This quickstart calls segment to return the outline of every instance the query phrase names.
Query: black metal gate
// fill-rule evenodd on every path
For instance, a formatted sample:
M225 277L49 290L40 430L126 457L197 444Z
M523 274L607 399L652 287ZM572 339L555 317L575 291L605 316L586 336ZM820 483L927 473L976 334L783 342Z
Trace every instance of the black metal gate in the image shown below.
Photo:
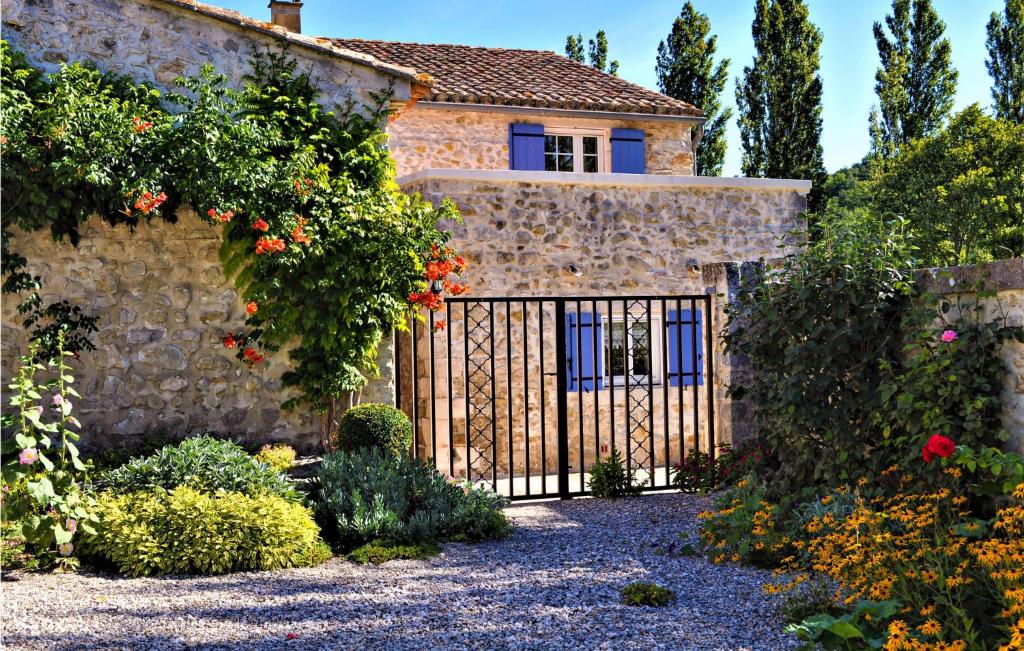
M592 297L448 298L443 312L427 312L411 322L410 333L400 339L398 403L414 422L414 456L432 459L438 470L452 477L484 482L511 499L578 496L588 494L588 470L597 459L609 456L614 448L647 491L670 488L674 466L694 448L715 455L711 298L708 294L673 296Z

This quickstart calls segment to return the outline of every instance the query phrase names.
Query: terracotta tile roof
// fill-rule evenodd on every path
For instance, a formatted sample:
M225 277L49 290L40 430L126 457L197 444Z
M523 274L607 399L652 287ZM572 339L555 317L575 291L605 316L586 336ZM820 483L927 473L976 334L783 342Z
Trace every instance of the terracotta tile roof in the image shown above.
M330 40L341 48L367 54L383 62L412 68L435 78L430 92L424 97L425 101L538 107L583 110L661 114L702 117L704 112L689 103L666 96L576 62L550 51L491 48L460 45L426 44L336 38Z

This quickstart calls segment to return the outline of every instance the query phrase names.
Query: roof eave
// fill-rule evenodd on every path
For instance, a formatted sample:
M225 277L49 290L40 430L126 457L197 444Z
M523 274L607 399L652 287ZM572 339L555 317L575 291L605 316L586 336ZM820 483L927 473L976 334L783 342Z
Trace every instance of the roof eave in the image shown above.
M611 111L576 109L567 109L548 107L499 104L491 104L456 102L444 102L421 100L417 103L418 107L441 110L451 110L485 112L514 113L528 115L576 118L661 121L682 122L697 125L705 124L707 118L703 116L680 114L628 111Z

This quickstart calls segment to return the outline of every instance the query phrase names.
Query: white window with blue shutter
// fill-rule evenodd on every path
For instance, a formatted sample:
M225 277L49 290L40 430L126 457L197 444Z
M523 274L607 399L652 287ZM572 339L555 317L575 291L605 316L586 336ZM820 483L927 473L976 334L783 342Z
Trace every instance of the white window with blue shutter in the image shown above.
M623 173L644 174L646 169L645 162L645 149L644 134L642 130L621 128L611 129L611 143L612 173Z
M600 313L581 313L577 319L577 313L571 312L566 315L566 356L569 391L590 391L597 387L602 389L605 385L602 375L604 352L604 339L602 322Z
M670 386L702 386L704 382L702 311L672 310L663 317L659 314L637 319L614 315L609 319L599 314L581 312L578 317L573 311L566 315L566 343L568 390L589 392L595 388L618 387L629 385L659 385L667 379ZM667 369L662 368L667 360Z
M681 310L683 311L669 311L666 320L666 330L668 341L668 358L669 366L668 377L670 386L679 386L681 381L683 386L702 385L704 377L702 316L701 311Z

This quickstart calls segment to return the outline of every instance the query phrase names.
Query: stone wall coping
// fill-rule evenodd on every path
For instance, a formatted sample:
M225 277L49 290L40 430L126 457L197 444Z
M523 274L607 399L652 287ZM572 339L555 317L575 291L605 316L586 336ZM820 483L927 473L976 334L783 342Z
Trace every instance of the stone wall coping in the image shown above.
M1024 258L1012 258L982 264L920 269L915 271L916 283L921 289L936 294L947 294L972 290L972 286L980 282L985 290L998 291L1024 289Z
M687 188L732 188L756 191L770 191L787 190L807 194L811 188L811 181L791 179L773 179L738 177L718 177L616 173L582 174L567 172L504 170L452 169L433 168L420 170L398 178L397 182L403 187L417 182L435 179L477 181L492 183L543 183L582 187L593 186Z

